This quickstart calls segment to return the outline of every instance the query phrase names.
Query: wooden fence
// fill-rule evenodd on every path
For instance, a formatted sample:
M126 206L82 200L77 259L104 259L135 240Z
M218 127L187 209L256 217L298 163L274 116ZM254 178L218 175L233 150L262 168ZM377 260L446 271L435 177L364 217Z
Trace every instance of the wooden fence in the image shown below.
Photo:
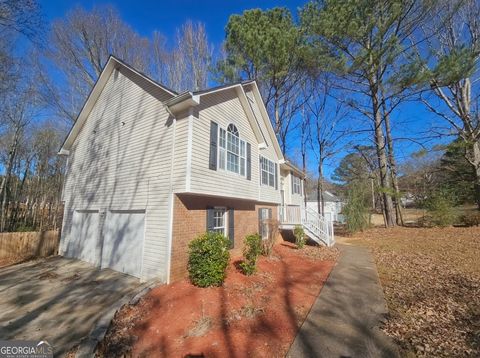
M20 258L44 257L58 253L59 235L59 230L52 231L36 232L18 232L0 233L0 259L13 257Z

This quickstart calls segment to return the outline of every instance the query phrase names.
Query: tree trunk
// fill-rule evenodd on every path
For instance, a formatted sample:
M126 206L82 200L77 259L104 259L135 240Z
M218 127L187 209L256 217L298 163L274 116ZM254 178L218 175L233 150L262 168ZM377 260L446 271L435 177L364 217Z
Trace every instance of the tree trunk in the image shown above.
M397 225L403 226L403 219L401 207L400 202L400 192L396 167L396 163L394 153L394 148L392 136L391 134L390 117L386 107L385 98L382 101L383 117L384 115L386 137L387 141L388 155L388 161L393 188L395 193L394 202L396 214L396 221Z
M18 143L19 139L19 128L15 132L12 144L10 149L9 154L5 176L2 181L1 187L0 188L0 192L2 196L2 199L0 215L0 231L4 231L6 220L6 211L5 213L7 198L7 189L11 175L12 170L17 150Z
M375 211L376 209L376 202L374 186L374 178L370 178L371 180L371 186L372 202L372 211Z
M385 140L382 127L382 115L380 109L378 94L378 87L373 81L370 86L373 110L373 118L375 126L375 142L377 155L378 159L381 189L383 201L383 209L386 227L395 227L395 221L393 215L394 208L391 196L389 192L391 189L388 173L388 164L385 145Z
M302 117L301 138L301 144L302 166L302 170L304 174L306 174L306 159L307 161L306 152L307 152L306 145L306 127L305 110L303 105L302 107ZM303 185L304 205L306 209L307 203L307 195L306 188L307 180L306 175L303 181Z
M317 193L317 208L319 213L323 216L324 216L324 193L323 180L324 182L323 173L323 161L321 160L319 161L318 170Z
M480 212L480 141L476 140L472 146L472 156L471 156L473 160L471 161L475 171L475 181L474 185L475 189L475 199L477 206L477 208Z

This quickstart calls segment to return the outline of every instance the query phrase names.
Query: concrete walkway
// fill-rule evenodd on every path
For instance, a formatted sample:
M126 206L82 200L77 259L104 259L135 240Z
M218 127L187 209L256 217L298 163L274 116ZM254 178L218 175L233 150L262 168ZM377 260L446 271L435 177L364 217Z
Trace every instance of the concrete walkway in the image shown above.
M391 341L378 327L387 312L382 289L380 285L376 268L368 249L361 247L342 244L338 246L341 252L341 256L337 264L332 271L327 281L300 330L287 356L296 358L307 357L398 357L399 355L395 345Z

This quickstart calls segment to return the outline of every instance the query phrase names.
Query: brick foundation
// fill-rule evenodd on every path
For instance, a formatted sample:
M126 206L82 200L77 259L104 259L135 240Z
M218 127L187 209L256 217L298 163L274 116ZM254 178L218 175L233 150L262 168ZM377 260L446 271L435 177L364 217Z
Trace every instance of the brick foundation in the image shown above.
M170 283L181 279L187 277L188 249L188 243L198 235L206 231L207 219L207 207L219 206L234 209L234 247L231 251L231 256L241 255L243 247L243 241L246 235L258 232L258 212L259 208L272 208L272 217L277 219L277 206L269 204L264 204L251 201L190 195L184 194L176 194L174 199L171 269L170 274Z

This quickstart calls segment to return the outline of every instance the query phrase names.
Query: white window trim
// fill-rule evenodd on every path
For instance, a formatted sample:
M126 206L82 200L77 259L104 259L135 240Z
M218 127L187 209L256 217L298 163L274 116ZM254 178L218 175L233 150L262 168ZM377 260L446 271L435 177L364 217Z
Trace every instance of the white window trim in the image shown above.
M261 222L262 228L261 232L262 230L261 236L263 241L264 240L268 239L270 233L269 230L270 229L268 225L264 222ZM268 216L269 212L269 208L265 208L263 207L259 209L259 214L262 218L262 221L267 220L271 220L271 218L264 219L266 218L263 217L264 215L261 213L266 212L267 214L266 216ZM266 235L263 234L265 234L263 230L266 228Z
M301 195L302 191L301 178L298 177L292 174L293 176L293 182L292 193L297 195ZM294 190L298 187L298 191Z
M243 178L247 178L247 152L247 141L239 135L237 137L239 140L239 153L237 154L230 151L234 155L238 155L239 160L238 165L239 170L238 173L230 170L227 168L228 162L228 152L229 154L228 145L228 135L229 133L227 129L228 124L226 129L218 125L218 135L217 158L217 167L219 171L222 171L231 175L238 176ZM224 139L225 143L224 147L221 146L221 133L222 129L224 131L225 135ZM221 162L221 157L220 152L222 151L224 152L224 155L223 166ZM245 173L241 174L241 164L242 160L244 164L244 172ZM244 150L244 156L241 155L241 148L243 144ZM231 135L235 135L232 132Z
M260 176L260 185L264 187L267 187L275 189L275 178L277 175L277 173L275 173L275 162L267 158L262 155L260 155L260 159L261 158L269 163L272 163L272 167L273 171L271 173L268 169L265 171L267 174L267 182L269 182L269 180L268 176L273 173L273 185L263 183L263 175L264 169L263 171L261 160L260 161L259 166L260 166L259 170ZM270 166L268 163L268 168Z
M215 213L221 211L223 214L223 226L217 226L213 226L212 229L215 232L220 232L216 230L223 229L223 235L226 236L227 234L227 214L228 216L227 212L226 207L213 207L215 208L211 209L213 212L213 217L214 225L215 225Z

